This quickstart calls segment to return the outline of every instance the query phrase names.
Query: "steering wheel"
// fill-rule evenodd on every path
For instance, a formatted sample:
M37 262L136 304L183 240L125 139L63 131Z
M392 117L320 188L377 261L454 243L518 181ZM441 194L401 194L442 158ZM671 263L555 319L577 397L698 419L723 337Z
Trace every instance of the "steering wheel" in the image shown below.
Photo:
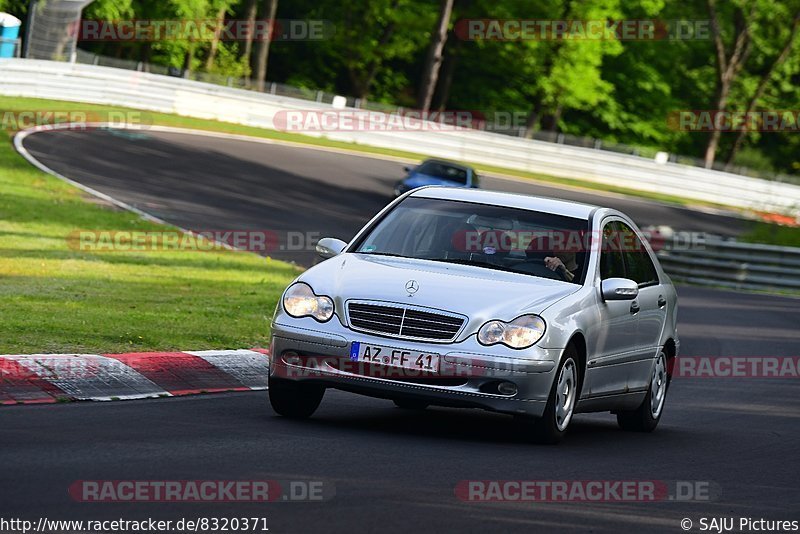
M569 281L564 274L558 271L551 271L545 264L543 259L535 258L529 258L527 261L519 266L524 271L535 276L539 276L543 278L549 278L555 280L563 280L568 283ZM534 269L526 268L524 267L535 267Z
M556 272L560 275L563 280L567 282L571 282L571 280L568 275L568 271L565 266L561 265L556 269L555 273Z
M567 282L571 281L568 276L568 271L563 265L554 271L547 267L544 259L540 259L529 259L525 262L528 264L532 264L537 266L541 266L548 273L554 273L558 275L560 279Z

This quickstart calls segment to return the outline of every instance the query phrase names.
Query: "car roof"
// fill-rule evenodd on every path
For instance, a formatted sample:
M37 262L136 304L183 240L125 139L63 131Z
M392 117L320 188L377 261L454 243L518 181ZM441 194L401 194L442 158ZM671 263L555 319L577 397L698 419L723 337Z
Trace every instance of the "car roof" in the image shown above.
M426 163L436 163L461 169L465 170L469 170L473 168L472 167L462 164L446 160L434 158L429 158L420 163L419 165Z
M469 202L516 208L582 219L588 219L591 214L600 207L598 206L551 198L478 189L458 188L433 186L416 189L409 195L414 197Z

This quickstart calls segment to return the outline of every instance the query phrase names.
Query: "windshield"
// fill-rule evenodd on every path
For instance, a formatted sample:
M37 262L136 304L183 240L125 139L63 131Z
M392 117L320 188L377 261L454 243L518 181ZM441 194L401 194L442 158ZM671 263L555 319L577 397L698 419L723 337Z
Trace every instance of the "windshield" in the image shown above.
M467 170L463 168L453 166L445 163L432 161L428 161L423 163L415 169L415 172L442 179L462 184L467 184Z
M367 254L405 257L468 265L578 283L582 283L587 247L583 246L589 227L588 220L567 217L520 209L464 202L411 197L402 202L388 214L364 237L355 246L355 252Z

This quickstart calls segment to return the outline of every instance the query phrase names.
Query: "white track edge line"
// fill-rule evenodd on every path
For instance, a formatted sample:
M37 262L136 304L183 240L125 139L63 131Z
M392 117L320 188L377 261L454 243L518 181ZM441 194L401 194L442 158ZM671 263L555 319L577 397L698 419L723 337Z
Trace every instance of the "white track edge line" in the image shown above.
M30 163L40 170L57 178L89 194L112 204L120 208L136 214L147 221L176 228L182 232L196 237L200 239L205 239L229 250L247 251L244 249L240 249L229 244L185 228L148 213L136 207L69 178L46 166L32 155L24 146L24 141L28 136L45 131L71 129L72 124L67 123L52 125L41 125L18 132L14 137L13 143L16 150ZM87 123L84 128L101 128L110 127L109 123Z

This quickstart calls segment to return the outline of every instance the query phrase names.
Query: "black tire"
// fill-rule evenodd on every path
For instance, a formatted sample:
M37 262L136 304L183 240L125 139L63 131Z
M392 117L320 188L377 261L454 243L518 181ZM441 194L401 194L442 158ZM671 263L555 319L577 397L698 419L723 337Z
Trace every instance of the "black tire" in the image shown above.
M320 404L324 395L325 388L319 385L282 379L270 376L268 382L268 388L270 404L275 412L284 417L302 419L310 417L316 410Z
M426 409L429 405L429 403L420 400L406 399L394 399L393 401L395 405L399 408L409 410L422 410Z
M558 367L543 416L534 420L531 437L534 442L544 444L555 444L560 442L566 434L580 394L580 378L582 371L578 366L577 350L573 345L569 345L565 350ZM566 421L566 425L562 425L557 419L556 403L558 398L557 388L561 374L568 365L574 370L570 394L573 396L571 413Z
M618 425L624 430L638 432L652 432L657 426L663 413L669 382L669 378L667 373L666 354L664 350L662 350L656 360L647 394L641 405L636 410L618 412L617 417ZM654 396L658 394L654 392L654 382L658 380L663 381L663 397L654 404L660 404L656 413L654 414L653 402ZM663 373L659 374L659 360L661 361ZM660 385L656 382L656 391Z

